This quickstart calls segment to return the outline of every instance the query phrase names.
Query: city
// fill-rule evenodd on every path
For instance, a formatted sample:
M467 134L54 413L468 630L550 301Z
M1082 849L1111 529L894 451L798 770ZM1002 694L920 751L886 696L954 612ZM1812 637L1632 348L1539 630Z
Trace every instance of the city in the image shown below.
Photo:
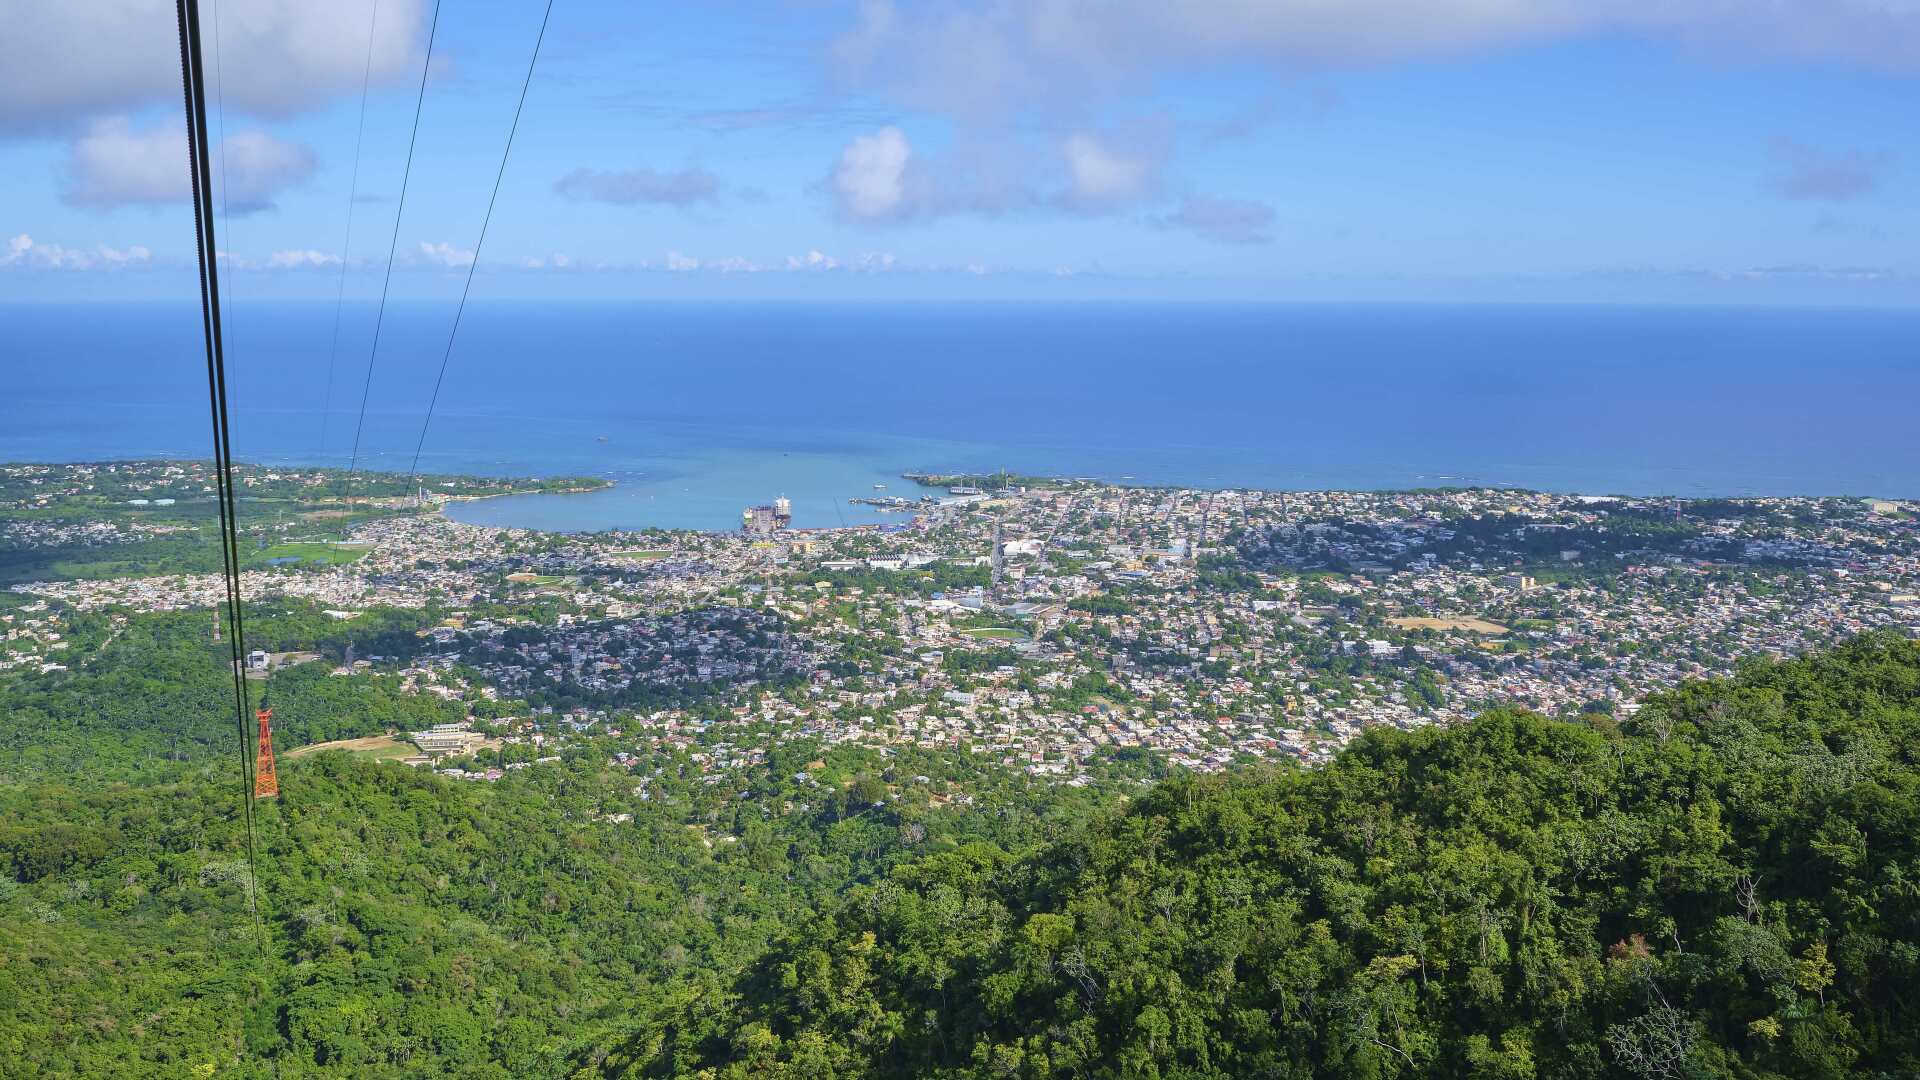
M4 4L0 156L0 1080L520 1080L1915 1080L1920 1077L1920 424L1920 0L809 0L799 3L26 0Z
M1788 657L1888 626L1920 637L1920 531L1912 503L1851 499L1619 499L1473 489L1378 493L1218 491L1130 488L1085 481L981 478L993 491L954 481L902 526L797 531L766 519L737 533L639 532L547 534L455 524L427 507L396 511L352 527L350 558L248 568L241 580L249 604L273 598L308 605L347 625L366 610L414 611L419 624L407 656L363 656L336 669L399 673L417 691L519 703L522 713L469 719L501 747L582 744L635 766L689 750L712 770L756 765L775 741L948 749L1071 784L1118 751L1145 752L1171 766L1205 772L1264 758L1317 764L1369 727L1419 728L1510 705L1553 715L1630 715L1646 693L1731 672L1743 656ZM223 593L218 574L19 583L0 668L48 672L64 664L61 612L129 614L213 609ZM299 543L302 524L268 521L257 544ZM90 525L66 525L76 544L98 543Z

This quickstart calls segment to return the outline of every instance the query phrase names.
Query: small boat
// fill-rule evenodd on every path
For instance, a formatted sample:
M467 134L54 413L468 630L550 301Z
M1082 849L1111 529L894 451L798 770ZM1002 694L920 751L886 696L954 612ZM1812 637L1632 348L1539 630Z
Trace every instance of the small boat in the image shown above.
M609 436L601 435L596 437L596 442L605 443L609 441Z
M878 491L885 490L887 486L883 483L874 483L871 489Z

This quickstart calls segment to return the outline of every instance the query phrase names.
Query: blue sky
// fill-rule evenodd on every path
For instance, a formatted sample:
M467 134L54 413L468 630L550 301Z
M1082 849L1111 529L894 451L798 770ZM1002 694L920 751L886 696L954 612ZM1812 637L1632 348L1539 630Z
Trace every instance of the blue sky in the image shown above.
M928 0L715 0L686 4L557 0L474 289L478 297L1383 299L1920 305L1920 0L1676 0L1663 4L1599 0ZM347 0L204 0L209 47L219 37L216 133L225 128L228 286L238 297L333 297L365 298L377 292L390 238L433 0ZM172 5L156 0L57 5L0 0L13 45L0 92L0 295L31 299L178 296L192 287ZM397 234L396 294L435 297L459 290L542 12L539 0L446 0L439 16L414 168ZM351 200L362 72L371 70L356 200Z

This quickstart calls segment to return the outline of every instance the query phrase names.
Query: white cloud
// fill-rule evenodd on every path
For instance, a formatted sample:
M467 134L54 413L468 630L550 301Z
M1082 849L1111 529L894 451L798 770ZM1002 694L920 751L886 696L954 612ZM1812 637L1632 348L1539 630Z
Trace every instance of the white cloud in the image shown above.
M871 134L856 136L843 150L830 180L842 214L853 219L879 220L903 216L912 210L907 198L907 171L912 159L912 149L904 133L897 127L889 126Z
M110 267L123 267L131 265L147 263L151 261L151 251L142 245L135 245L125 249L116 249L102 245L96 249L96 255Z
M266 264L271 268L280 269L313 269L340 266L341 258L337 255L312 249L291 249L272 252Z
M890 0L862 0L860 18L856 27L843 35L832 44L830 51L837 63L856 69L871 66L891 43L898 27L898 18Z
M1828 60L1907 71L1920 70L1920 0L1262 0L863 0L851 27L826 50L831 75L845 88L895 107L943 114L954 121L953 147L933 160L915 152L895 127L859 137L844 149L829 180L843 218L877 222L964 212L998 213L1051 205L1092 213L1164 196L1162 177L1175 145L1173 122L1141 111L1164 76L1234 64L1262 66L1284 73L1460 54L1585 37L1638 37L1695 53ZM1817 174L1779 185L1797 198L1849 197L1875 184L1876 161L1842 159ZM1264 235L1227 218L1258 216L1197 200L1161 220L1218 240L1244 240ZM1088 131L1089 116L1120 126ZM1214 127L1232 133L1250 122L1238 120Z
M831 277L853 274L909 273L978 276L996 272L981 262L954 264L919 264L902 261L894 252L868 251L843 259L815 247L802 253L761 261L741 255L699 256L669 249L661 259L576 263L561 255L521 257L514 264L525 270L575 267L582 273L629 273L637 271L660 272L701 276L748 275L770 274Z
M1638 20L1628 5L1617 0L1348 0L1339 4L1317 0L1187 0L1174 6L1143 0L1037 0L1026 5L1018 30L1033 51L1067 59L1091 69L1112 71L1170 61L1179 62L1238 55L1275 60L1355 61L1433 54L1573 31L1593 22Z
M144 130L134 129L124 117L100 120L70 146L67 200L79 206L105 207L183 202L191 199L184 124L170 121ZM254 130L231 136L209 156L215 185L214 202L230 213L243 214L272 208L274 197L285 188L305 180L315 169L314 155L306 147L280 140L263 131Z
M473 251L460 248L444 241L435 243L420 242L418 246L420 254L426 261L449 268L464 268L473 263L475 256Z
M895 255L884 252L866 252L847 263L820 249L809 249L803 254L786 256L765 263L740 255L698 257L675 250L667 251L663 263L640 263L643 268L651 267L677 273L737 274L786 273L806 274L851 271L878 272L893 269L898 265Z
M856 23L829 51L837 72L857 83L884 85L910 104L974 116L1031 101L1037 94L1055 98L1095 94L1127 78L1169 67L1240 58L1274 64L1366 63L1469 51L1586 34L1628 34L1707 49L1801 58L1839 58L1892 69L1920 68L1920 4L1912 0L1770 0L1766 3L1705 0L1247 0L931 0L902 9L888 0L866 0Z
M181 94L175 6L167 0L0 0L0 24L7 28L4 62L0 62L0 130L54 130L88 116L161 104L179 108ZM203 39L210 56L218 48L218 81L210 64L208 95L233 111L277 118L315 107L333 95L357 93L368 62L368 26L375 26L370 73L376 85L394 79L418 65L424 28L425 0L380 0L377 24L369 22L375 0L227 0L203 7Z
M1108 206L1137 200L1149 192L1156 164L1145 156L1116 150L1089 133L1077 132L1067 137L1062 143L1062 153L1067 164L1069 179L1068 200L1074 204L1093 207Z
M852 139L842 151L828 182L840 216L853 222L884 223L964 213L993 215L1053 205L1085 212L1104 212L1154 195L1171 142L1161 126L1136 124L1125 139L1078 130L1060 139L1051 156L1028 150L1022 137L1010 134L999 140L973 138L932 161L922 160L900 128L890 126Z
M185 130L182 124L166 124L144 131L134 131L123 117L96 123L88 134L75 141L70 150L68 201L85 205L107 206L125 203L186 201L190 196Z
M837 75L847 84L884 86L911 108L950 113L976 121L1002 117L1009 107L1049 93L1047 65L1036 62L1020 24L1031 0L990 0L985 4L954 1L917 5L909 12L900 11L890 0L864 0L857 25L835 41L828 52Z
M810 250L803 256L787 256L786 264L787 270L823 271L837 269L840 264L836 259L817 250Z
M271 199L278 191L303 181L311 175L315 166L314 154L304 146L282 141L263 131L254 130L233 135L225 141L223 154L211 160L216 180L215 195L220 197L219 179L225 176L227 208L230 212L241 213L271 207Z
M91 250L69 248L56 244L44 244L34 241L29 234L21 233L8 239L5 254L0 256L0 267L15 267L62 270L119 269L149 264L152 258L150 250L141 244L118 249L103 244Z

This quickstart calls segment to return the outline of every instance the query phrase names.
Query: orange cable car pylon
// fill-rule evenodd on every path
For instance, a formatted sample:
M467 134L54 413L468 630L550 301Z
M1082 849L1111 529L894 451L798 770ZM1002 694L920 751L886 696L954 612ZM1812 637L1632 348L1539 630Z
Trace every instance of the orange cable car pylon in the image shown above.
M256 799L277 797L279 793L276 770L271 740L270 721L272 709L258 709L257 716L259 726L254 795Z

